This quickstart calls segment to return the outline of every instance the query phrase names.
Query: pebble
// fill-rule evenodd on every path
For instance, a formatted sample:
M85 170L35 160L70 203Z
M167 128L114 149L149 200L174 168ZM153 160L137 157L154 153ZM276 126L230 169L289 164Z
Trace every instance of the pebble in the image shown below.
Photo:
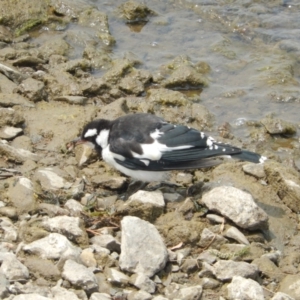
M84 206L79 202L73 199L68 199L70 200L67 200L64 206L69 212L71 216L76 217L80 217L84 210Z
M27 160L39 161L41 158L40 156L27 150L22 149L18 149L11 146L7 144L2 140L0 140L0 154L8 158L6 159L13 161L17 163L21 163L26 161Z
M62 258L66 259L69 257L79 257L80 253L81 253L81 249L75 246L64 236L58 233L52 233L44 238L35 241L27 245L23 246L23 250L30 253L34 254L46 259L58 259Z
M63 268L62 277L67 280L73 285L76 287L82 288L84 290L88 293L96 292L98 289L98 283L96 278L93 272L88 268L74 261L75 260L68 259L65 263Z
M51 232L56 232L65 235L69 239L79 244L84 243L88 243L88 237L86 232L83 228L83 223L81 219L77 217L63 216L55 216L57 217L49 218L45 218L42 223L43 227L47 230Z
M110 295L105 293L99 293L95 292L97 293L93 293L89 299L90 300L110 300L112 299Z
M238 262L230 260L219 260L213 265L214 273L217 279L222 281L226 281L231 280L234 276L238 276L246 278L256 278L258 275L258 269L256 265L254 265L244 262Z
M188 287L183 286L176 283L171 283L167 288L166 286L165 293L166 297L170 299L177 299L192 300L196 300L201 299L202 293L203 290L201 285L192 286Z
M6 127L0 128L0 139L4 139L9 140L14 138L19 135L19 134L23 132L22 128L18 128L9 126L4 126Z
M32 210L36 207L36 199L34 193L33 184L31 180L25 177L20 177L14 182L15 183L10 185L8 192L8 196L11 202L18 212L18 214L22 214L28 212Z
M238 242L243 244L247 245L251 244L249 242L243 233L236 228L232 226L231 226L224 232L224 236L225 236L234 240Z
M94 244L95 244L107 249L112 252L115 251L119 253L121 252L121 244L111 235L107 234L103 234L103 235L94 236L90 241Z
M139 274L133 274L130 279L130 283L141 290L145 291L151 294L153 294L154 293L156 289L156 285L154 281L153 281L147 276L141 273L137 273Z
M251 279L247 279L240 276L234 276L230 284L229 283L227 287L228 295L228 299L231 300L242 299L246 299L265 300L264 296L263 289L257 282Z
M164 199L163 195L161 191L153 191L151 192L140 190L139 191L130 196L127 202L125 203L130 204L130 202L135 201L145 204L147 203L150 204L154 205L158 207L164 207L165 205Z
M29 277L29 272L26 266L22 264L14 254L10 253L5 253L5 254L1 256L2 263L0 269L8 280L11 281L26 281Z
M129 276L126 275L115 268L106 268L105 270L105 274L108 281L109 282L116 285L120 286L125 285L129 282L130 279Z
M49 191L50 190L54 190L63 189L72 185L66 181L63 177L59 175L57 171L53 168L48 167L50 168L43 168L36 171L34 176L35 180L35 181L39 182L43 190Z
M264 166L261 164L256 164L252 163L250 164L246 164L242 166L242 168L245 173L253 176L260 179L263 178L267 177L266 176L264 169Z

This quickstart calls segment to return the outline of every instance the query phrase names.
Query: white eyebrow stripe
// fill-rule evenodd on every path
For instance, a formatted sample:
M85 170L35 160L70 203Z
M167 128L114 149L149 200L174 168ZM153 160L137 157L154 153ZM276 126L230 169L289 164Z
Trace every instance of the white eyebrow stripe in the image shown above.
M85 133L84 138L95 136L97 134L97 130L95 127L94 129L90 129Z

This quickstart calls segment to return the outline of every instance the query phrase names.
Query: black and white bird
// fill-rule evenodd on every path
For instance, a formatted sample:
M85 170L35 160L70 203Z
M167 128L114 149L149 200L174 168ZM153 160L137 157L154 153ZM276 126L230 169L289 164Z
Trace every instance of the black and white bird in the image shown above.
M121 172L135 179L147 182L154 181L160 181L166 179L166 172L172 170L195 169L209 167L219 163L213 158L220 156L230 156L238 159L256 163L262 163L266 158L256 153L245 150L226 144L217 142L211 137L195 129L182 125L174 125L167 122L161 118L151 114L142 113L138 113L120 117L112 121L104 119L97 119L87 124L84 128L81 137L74 141L75 145L85 143L89 143L102 156L103 160Z

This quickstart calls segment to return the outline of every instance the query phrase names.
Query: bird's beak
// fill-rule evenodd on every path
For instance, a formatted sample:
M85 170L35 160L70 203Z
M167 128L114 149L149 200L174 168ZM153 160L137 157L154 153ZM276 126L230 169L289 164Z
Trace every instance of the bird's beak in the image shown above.
M80 137L77 138L73 140L68 143L67 144L66 146L68 151L72 151L75 147L81 144L83 144L87 142L87 141L83 139Z

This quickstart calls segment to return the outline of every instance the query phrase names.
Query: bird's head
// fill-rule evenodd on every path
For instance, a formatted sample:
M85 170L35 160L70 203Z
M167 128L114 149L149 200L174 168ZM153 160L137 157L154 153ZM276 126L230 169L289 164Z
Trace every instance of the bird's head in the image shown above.
M110 126L110 121L102 119L97 119L87 124L84 128L82 132L81 136L73 140L70 144L72 144L69 148L75 147L78 145L82 144L86 144L93 148L94 148L99 152L101 153L102 149L107 146L108 142L108 137Z

